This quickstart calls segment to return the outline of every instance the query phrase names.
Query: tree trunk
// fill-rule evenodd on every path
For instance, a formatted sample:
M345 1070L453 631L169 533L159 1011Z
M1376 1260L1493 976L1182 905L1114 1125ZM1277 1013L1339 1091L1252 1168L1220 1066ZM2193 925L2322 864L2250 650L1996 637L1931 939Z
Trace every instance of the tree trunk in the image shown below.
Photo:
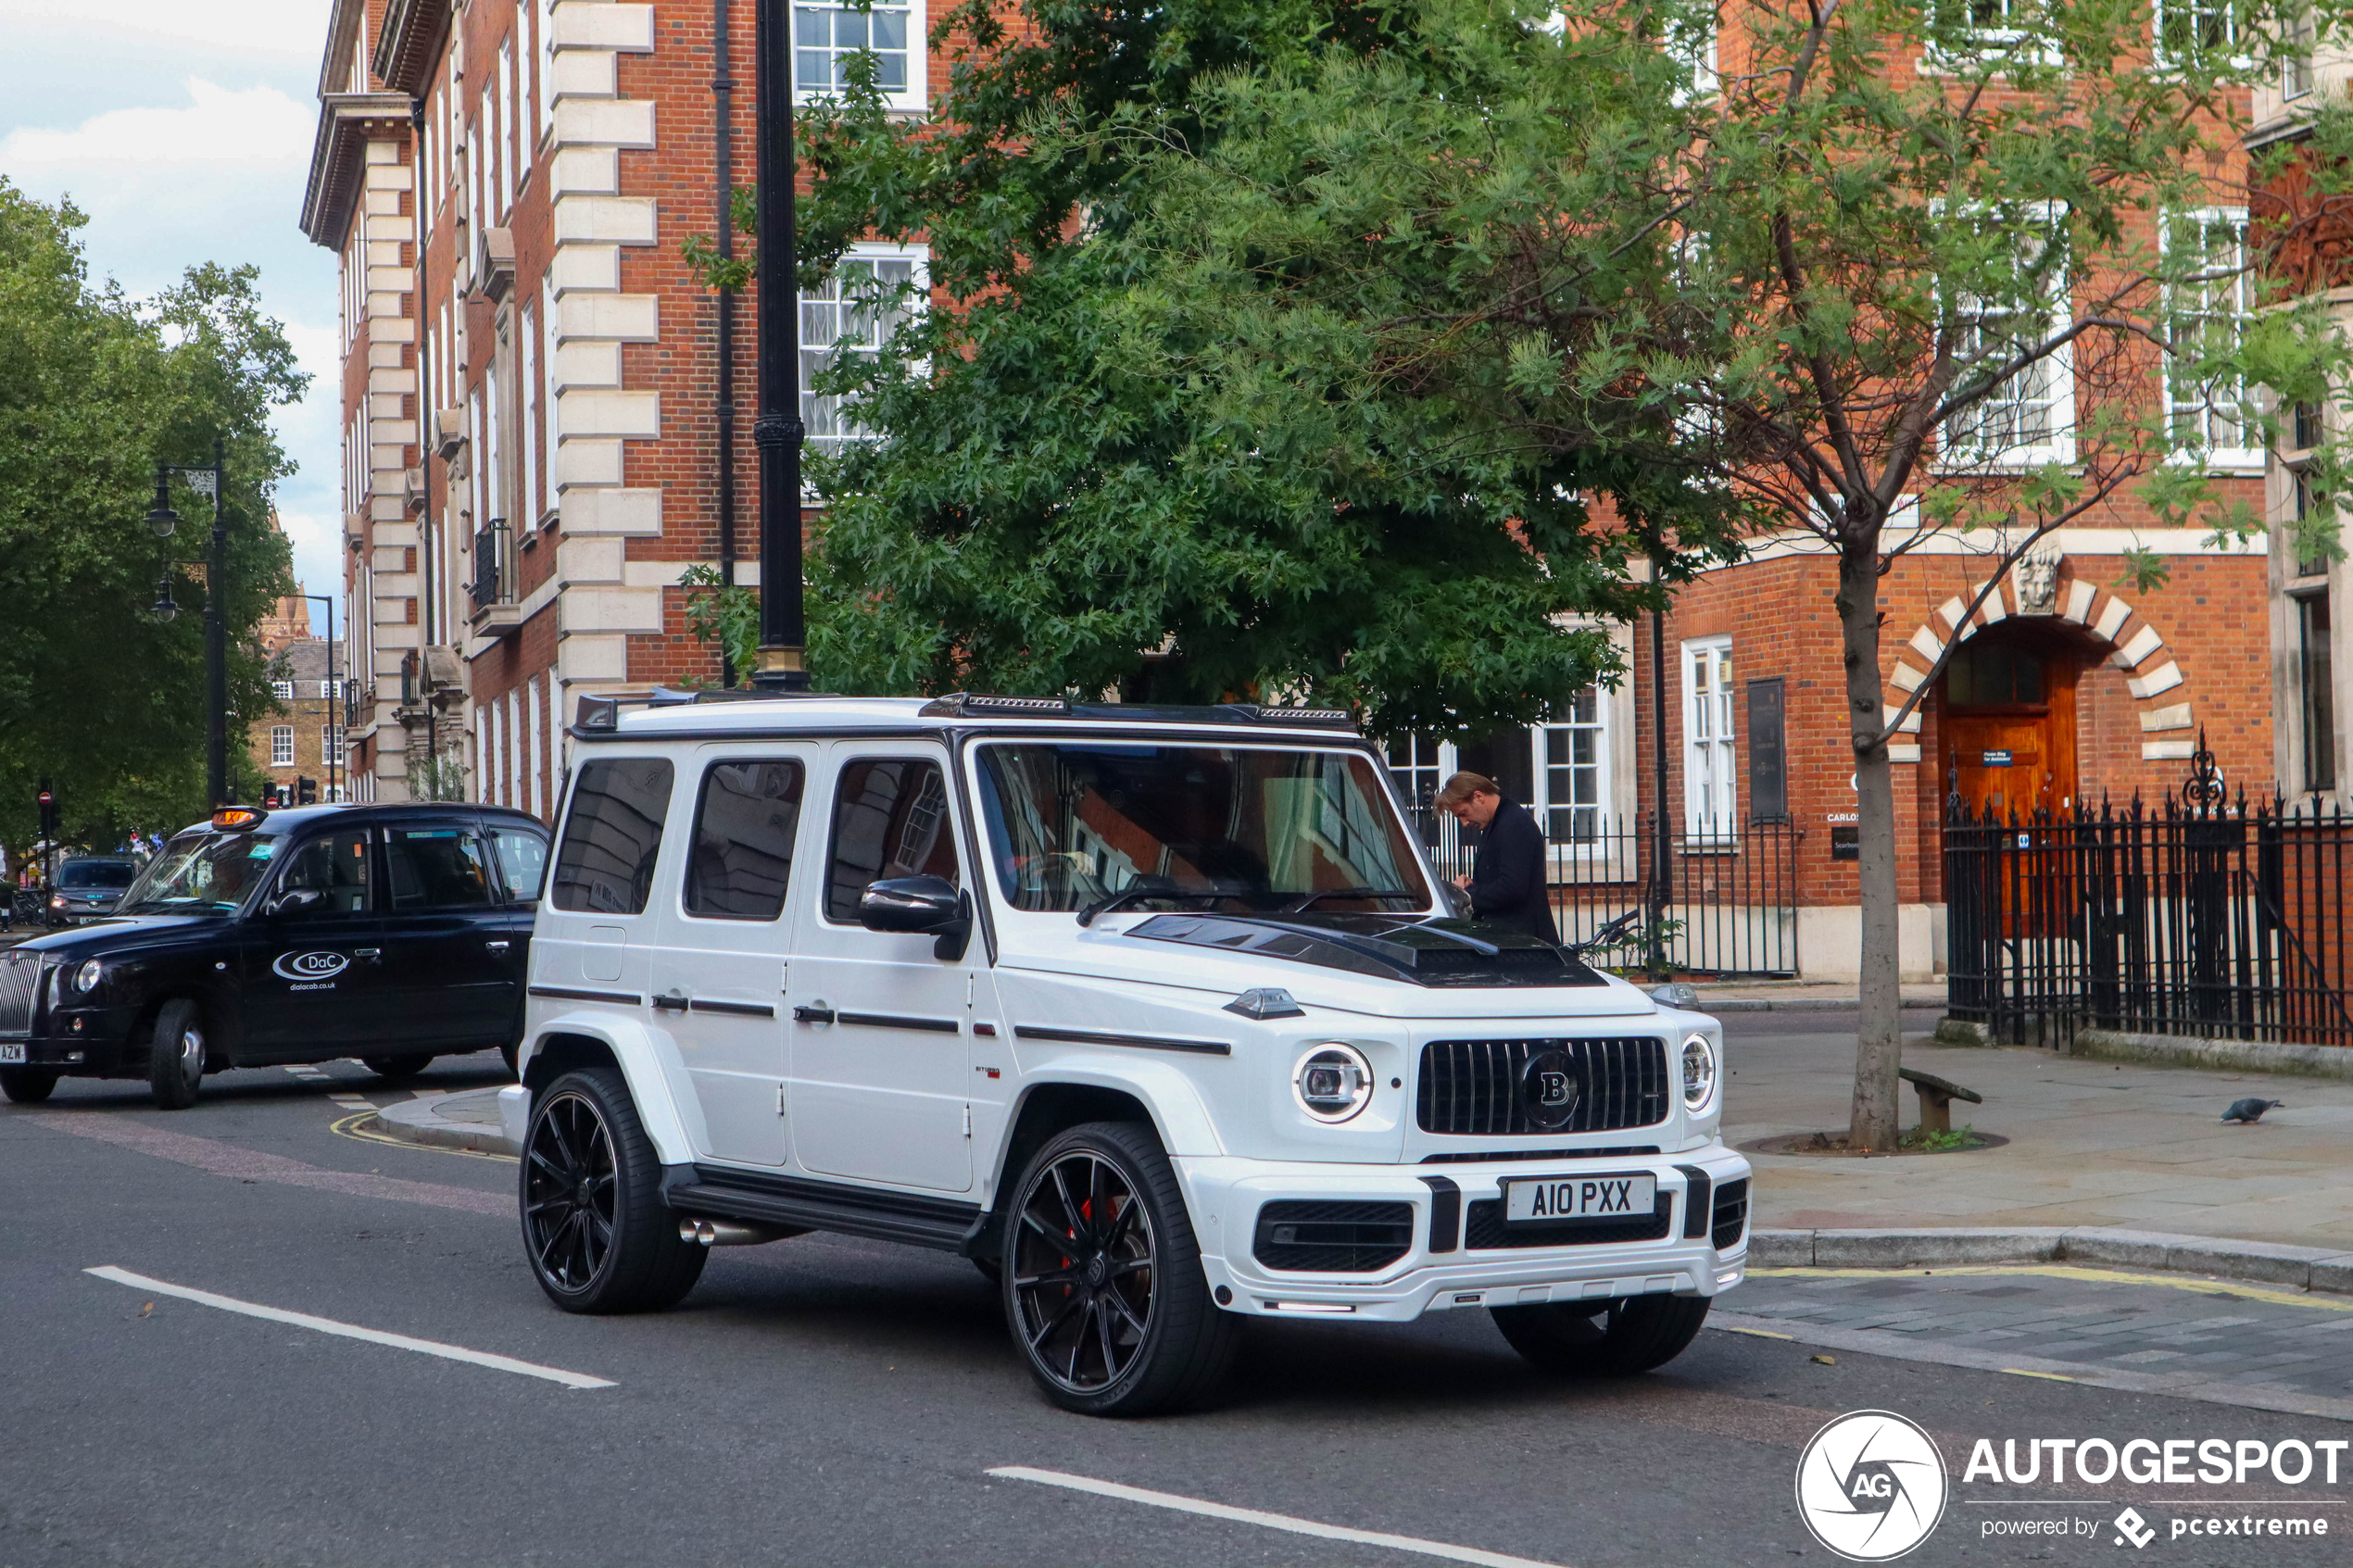
M1897 1140L1900 1052L1898 901L1893 783L1887 746L1883 741L1856 753L1861 935L1856 1064L1849 1129L1850 1148L1892 1150ZM1852 729L1856 742L1876 734L1883 723L1876 550L1842 555L1837 605L1842 623L1844 668Z

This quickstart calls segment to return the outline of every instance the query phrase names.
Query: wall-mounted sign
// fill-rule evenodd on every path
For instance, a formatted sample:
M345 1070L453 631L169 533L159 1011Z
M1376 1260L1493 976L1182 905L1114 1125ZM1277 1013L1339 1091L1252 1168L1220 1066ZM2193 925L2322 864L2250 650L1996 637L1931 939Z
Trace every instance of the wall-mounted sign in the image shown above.
M2006 749L2001 750L1985 750L1981 753L1981 766L1989 767L2008 767L2013 765L2012 751Z
M1851 825L1833 825L1831 829L1831 859L1834 861L1859 859L1859 827Z
M1854 823L1858 822L1858 814L1854 812L1827 812L1824 820L1831 823Z

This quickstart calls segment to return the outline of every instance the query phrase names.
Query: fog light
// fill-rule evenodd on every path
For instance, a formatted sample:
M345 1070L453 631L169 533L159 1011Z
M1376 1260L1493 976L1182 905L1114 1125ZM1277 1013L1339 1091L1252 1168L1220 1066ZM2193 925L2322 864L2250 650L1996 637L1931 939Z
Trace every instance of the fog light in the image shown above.
M1333 1041L1314 1047L1302 1057L1294 1072L1293 1085L1296 1101L1313 1117L1327 1123L1340 1123L1352 1118L1368 1104L1375 1082L1367 1060L1352 1047Z
M83 1031L85 1023L85 1019L79 1017L75 1017L70 1022L69 1027L70 1033L80 1033Z
M77 1050L65 1053L64 1060L69 1064L79 1064L84 1061L86 1053Z
M1728 1288L1739 1283L1742 1277L1742 1272L1736 1268L1719 1273L1716 1277L1716 1285L1718 1289Z

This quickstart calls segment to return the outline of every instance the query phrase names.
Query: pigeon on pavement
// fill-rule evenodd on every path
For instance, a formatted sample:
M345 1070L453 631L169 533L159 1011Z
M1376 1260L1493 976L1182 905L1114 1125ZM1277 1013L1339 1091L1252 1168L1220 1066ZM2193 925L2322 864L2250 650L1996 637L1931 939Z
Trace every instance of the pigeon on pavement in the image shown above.
M2222 1115L2222 1121L2245 1123L2255 1123L2270 1109L2284 1105L2284 1101L2247 1098L2233 1102Z

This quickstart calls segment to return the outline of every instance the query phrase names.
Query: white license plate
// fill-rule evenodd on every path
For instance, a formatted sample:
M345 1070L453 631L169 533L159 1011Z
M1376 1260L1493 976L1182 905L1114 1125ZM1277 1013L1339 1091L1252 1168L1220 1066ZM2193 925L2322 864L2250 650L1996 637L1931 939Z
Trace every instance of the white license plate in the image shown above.
M26 1045L22 1042L0 1042L0 1064L23 1063L26 1060Z
M1546 1223L1569 1220L1650 1215L1655 1204L1656 1178L1649 1174L1605 1175L1506 1180L1504 1184L1506 1223Z

